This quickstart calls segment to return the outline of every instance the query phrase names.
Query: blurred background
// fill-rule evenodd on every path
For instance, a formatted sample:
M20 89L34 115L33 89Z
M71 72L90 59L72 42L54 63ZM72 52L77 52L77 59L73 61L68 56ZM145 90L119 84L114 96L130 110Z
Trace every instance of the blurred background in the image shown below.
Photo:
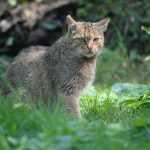
M104 53L99 58L97 64L97 75L95 83L96 86L108 86L118 82L147 83L149 83L150 65L150 2L149 0L126 0L128 1L120 0L52 0L1 0L0 3L0 74L2 77L6 68L15 56L23 49L32 45L44 45L49 46L61 36L67 32L66 15L69 14L73 16L76 20L94 22L109 16L111 19L108 30L105 34L106 39Z

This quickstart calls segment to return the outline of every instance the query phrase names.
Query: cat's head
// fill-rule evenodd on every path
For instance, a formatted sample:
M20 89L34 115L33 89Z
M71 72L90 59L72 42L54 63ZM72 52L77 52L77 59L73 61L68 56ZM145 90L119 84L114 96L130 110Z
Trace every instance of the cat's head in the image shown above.
M68 35L69 39L73 42L70 43L72 48L73 49L74 49L77 55L84 56L88 58L90 58L97 55L101 53L103 45L104 45L104 33L107 29L108 24L109 22L109 18L106 18L100 21L95 23L85 22L78 22L74 21L72 17L69 15L67 16L68 30Z

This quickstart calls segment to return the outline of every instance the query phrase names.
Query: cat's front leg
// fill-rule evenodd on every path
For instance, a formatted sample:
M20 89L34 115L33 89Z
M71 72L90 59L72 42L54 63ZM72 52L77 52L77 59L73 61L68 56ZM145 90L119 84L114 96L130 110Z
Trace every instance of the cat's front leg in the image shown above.
M69 96L65 96L65 99L68 112L72 113L70 114L73 115L75 117L80 118L81 116L79 103L79 99L78 96L70 95Z

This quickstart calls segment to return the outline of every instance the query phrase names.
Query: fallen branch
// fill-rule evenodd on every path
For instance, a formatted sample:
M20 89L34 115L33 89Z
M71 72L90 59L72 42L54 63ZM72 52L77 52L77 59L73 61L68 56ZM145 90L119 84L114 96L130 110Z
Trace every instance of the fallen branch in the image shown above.
M27 4L19 5L16 7L10 10L7 13L6 17L3 17L3 19L0 19L0 31L2 32L6 32L14 26L19 23L23 23L25 27L32 28L37 24L38 21L42 19L45 15L46 14L64 6L67 5L75 3L75 1L73 0L50 0L52 1L47 1L39 3L31 2ZM0 9L0 16L4 15L5 12L6 14L6 5L3 4L2 7L4 9Z

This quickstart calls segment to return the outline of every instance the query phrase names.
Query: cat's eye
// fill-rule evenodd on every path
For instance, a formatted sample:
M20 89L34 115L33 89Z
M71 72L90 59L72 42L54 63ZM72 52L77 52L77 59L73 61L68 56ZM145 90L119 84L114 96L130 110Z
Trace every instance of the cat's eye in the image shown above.
M94 38L93 41L95 42L99 41L99 38Z
M85 43L85 39L83 38L78 38L79 41L83 43Z

